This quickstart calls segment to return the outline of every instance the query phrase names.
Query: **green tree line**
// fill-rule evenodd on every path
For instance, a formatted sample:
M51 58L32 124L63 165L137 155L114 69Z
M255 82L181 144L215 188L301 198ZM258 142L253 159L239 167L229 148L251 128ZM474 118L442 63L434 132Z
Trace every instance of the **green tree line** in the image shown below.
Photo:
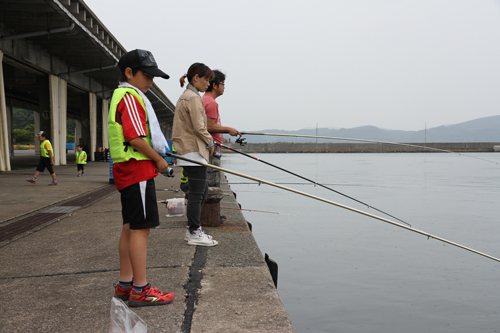
M35 136L34 115L33 111L17 108L13 108L13 136L15 144L33 144L37 140ZM70 142L75 142L75 136L74 136L76 125L76 121L72 119L67 119L67 134L66 141L72 143Z

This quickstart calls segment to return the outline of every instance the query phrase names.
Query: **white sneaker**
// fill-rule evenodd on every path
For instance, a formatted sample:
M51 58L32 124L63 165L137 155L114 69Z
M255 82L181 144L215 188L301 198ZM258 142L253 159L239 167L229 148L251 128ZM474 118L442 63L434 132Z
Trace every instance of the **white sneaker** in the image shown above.
M186 242L189 241L190 237L190 232L188 227L186 230L186 231L184 239ZM210 239L212 239L212 236L208 234L204 234Z
M210 246L214 246L218 244L218 242L212 239L202 231L201 227L188 235L188 245Z

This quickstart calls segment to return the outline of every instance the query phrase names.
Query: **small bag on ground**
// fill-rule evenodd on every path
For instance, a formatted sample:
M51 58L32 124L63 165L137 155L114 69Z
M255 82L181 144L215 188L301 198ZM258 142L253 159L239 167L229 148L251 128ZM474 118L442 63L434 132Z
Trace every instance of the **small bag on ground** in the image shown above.
M127 305L121 300L117 298L113 297L111 301L111 308L110 312L111 318L111 324L110 328L109 333L147 333L147 324L139 316L129 309Z
M172 199L168 199L167 201L167 205L168 213L166 216L168 217L183 216L185 212L185 199L183 198L174 198Z

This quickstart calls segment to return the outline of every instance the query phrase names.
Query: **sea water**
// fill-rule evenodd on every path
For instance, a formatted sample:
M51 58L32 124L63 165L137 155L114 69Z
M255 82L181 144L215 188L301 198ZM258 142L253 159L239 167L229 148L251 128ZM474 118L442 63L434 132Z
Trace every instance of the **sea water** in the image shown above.
M232 175L225 174L243 209L259 210L267 213L243 211L244 216L253 226L253 233L262 252L268 255L279 264L278 291L297 332L500 332L500 263L445 243L336 206ZM414 228L500 258L500 153L473 153L465 155L441 153L425 153L399 154L253 154L258 158L305 177L350 197L346 197L327 189L309 184L304 180L238 154L224 154L223 167L311 194L400 223L396 220L374 209L378 209L410 224Z

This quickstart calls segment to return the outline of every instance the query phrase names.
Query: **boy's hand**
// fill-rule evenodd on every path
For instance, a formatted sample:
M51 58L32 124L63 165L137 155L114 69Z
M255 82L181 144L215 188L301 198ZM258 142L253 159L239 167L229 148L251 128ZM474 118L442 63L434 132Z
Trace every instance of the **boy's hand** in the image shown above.
M163 157L158 154L142 137L138 137L129 141L132 147L133 147L145 155L149 158L155 162L158 172L163 174L168 168L168 164Z
M159 173L163 174L167 171L168 167L168 163L162 158L160 157L155 163L157 167Z

